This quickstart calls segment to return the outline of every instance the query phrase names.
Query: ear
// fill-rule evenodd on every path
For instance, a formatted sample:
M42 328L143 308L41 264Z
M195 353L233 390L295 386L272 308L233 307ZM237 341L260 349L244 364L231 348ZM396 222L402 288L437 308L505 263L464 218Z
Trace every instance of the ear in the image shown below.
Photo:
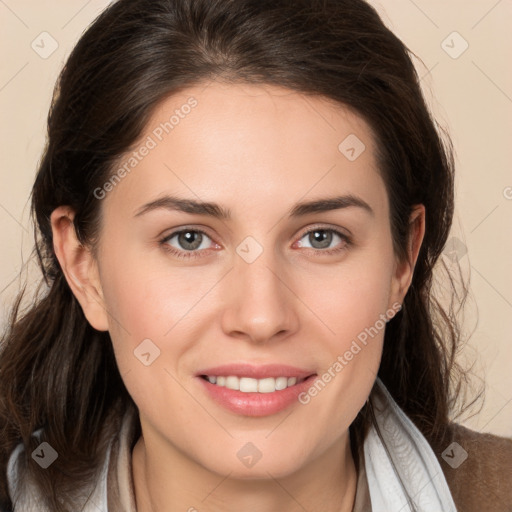
M412 281L414 270L425 232L425 208L423 204L419 204L414 206L410 217L407 250L407 257L405 261L397 262L392 280L389 308L396 303L403 304L403 301Z
M89 249L85 247L78 241L73 222L75 214L71 208L66 206L60 206L51 213L51 223L53 235L53 247L68 284L79 302L86 317L91 326L100 331L108 331L108 314L105 307L103 294L100 282L98 269L96 261Z

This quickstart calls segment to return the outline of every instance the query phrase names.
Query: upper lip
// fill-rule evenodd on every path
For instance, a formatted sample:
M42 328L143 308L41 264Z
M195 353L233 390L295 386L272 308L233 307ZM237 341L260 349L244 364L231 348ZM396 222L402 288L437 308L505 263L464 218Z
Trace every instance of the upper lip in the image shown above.
M316 372L287 365L277 364L252 365L244 363L236 363L234 364L226 364L205 369L198 372L198 376L204 375L209 376L230 376L247 377L256 379L284 377L306 378Z

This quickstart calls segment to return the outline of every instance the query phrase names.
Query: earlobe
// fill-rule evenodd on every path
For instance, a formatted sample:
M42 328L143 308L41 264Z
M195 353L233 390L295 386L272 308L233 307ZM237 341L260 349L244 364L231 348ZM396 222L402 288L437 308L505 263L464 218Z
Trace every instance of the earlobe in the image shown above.
M397 301L402 304L405 296L411 284L417 260L423 240L425 232L425 209L424 205L420 204L414 206L413 210L410 216L409 225L409 237L407 247L407 257L406 261L399 262L396 266L392 293L393 298L392 302Z
M81 306L85 316L93 328L102 331L108 331L108 315L106 309L98 271L97 263L89 249L81 244L77 238L73 222L75 213L70 207L60 206L51 213L51 222L53 237L53 245L55 253L68 284Z

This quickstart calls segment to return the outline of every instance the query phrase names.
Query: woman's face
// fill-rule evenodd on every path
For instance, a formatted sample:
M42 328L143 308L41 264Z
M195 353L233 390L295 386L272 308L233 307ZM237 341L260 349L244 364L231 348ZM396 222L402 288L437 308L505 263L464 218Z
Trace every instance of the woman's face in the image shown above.
M394 315L411 278L409 266L398 264L393 253L387 194L376 163L374 138L368 125L350 111L319 97L310 97L272 86L211 84L188 89L167 99L158 107L138 144L116 166L117 178L94 192L101 199L102 223L97 263L98 287L105 308L104 321L93 320L97 329L108 327L123 380L140 411L146 450L174 453L219 474L245 478L284 477L328 452L341 454L348 441L348 427L366 401L378 371L383 345L384 319Z

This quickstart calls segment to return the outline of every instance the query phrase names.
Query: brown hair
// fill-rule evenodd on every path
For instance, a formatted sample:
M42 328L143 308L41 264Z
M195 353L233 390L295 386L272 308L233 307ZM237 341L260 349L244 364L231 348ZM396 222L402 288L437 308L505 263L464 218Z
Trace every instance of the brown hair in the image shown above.
M423 204L426 209L426 231L411 285L401 310L387 325L379 376L397 402L439 453L464 374L454 360L461 336L452 305L445 311L432 293L433 269L439 259L451 227L454 204L453 158L450 142L428 112L408 49L383 23L374 9L362 0L120 0L105 10L83 35L70 56L58 80L48 120L48 140L32 192L32 213L35 225L36 254L47 288L24 312L20 306L24 290L15 303L9 327L2 339L0 361L0 504L12 506L7 488L6 463L16 444L24 443L26 465L52 511L77 510L77 496L95 479L110 436L118 431L122 411L134 406L118 372L109 335L91 328L63 275L53 250L50 215L57 206L70 205L76 213L74 224L80 242L93 248L99 232L100 202L92 192L108 180L119 157L136 143L156 106L170 94L209 79L237 82L273 84L308 94L321 95L351 108L368 122L376 136L380 169L388 191L394 251L398 257L405 258L412 205ZM60 454L49 468L42 472L29 455L39 443L31 434L43 427L43 438ZM361 444L372 421L371 404L365 405L350 428L355 440Z

